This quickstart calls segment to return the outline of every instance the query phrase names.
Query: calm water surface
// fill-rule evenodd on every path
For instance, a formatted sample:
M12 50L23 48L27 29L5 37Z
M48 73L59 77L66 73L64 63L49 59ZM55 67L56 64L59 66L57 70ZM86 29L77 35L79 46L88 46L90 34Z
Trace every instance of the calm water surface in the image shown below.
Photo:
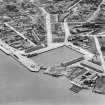
M10 57L9 57L2 52L0 50L0 104L3 105L104 105L105 103L105 96L93 94L89 91L82 91L80 94L76 95L69 91L69 88L70 84L68 80L64 78L55 78L45 75L44 75L41 73L32 73L28 71L28 70L21 66L14 60Z

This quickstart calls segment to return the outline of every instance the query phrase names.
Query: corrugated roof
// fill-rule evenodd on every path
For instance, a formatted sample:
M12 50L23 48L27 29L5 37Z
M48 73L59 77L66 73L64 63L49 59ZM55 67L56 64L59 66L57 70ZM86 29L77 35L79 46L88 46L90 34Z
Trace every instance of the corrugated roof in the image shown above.
M103 73L103 71L102 67L98 65L91 62L84 60L86 61L83 61L80 63L81 65L91 69L99 73Z

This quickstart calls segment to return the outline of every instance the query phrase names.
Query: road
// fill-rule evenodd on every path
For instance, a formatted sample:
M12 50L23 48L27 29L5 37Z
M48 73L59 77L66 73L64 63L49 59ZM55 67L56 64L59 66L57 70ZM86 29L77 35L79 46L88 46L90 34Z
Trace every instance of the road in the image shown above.
M94 38L96 45L97 50L99 53L102 65L104 71L105 73L105 63L103 55L101 49L100 44L97 37L95 35Z
M49 47L52 43L52 36L51 27L51 23L50 20L51 22L50 18L50 14L45 11L45 9L41 8L40 8L46 15L46 23L47 35L47 39L48 45Z
M34 43L30 40L27 38L22 34L15 29L7 23L4 24L14 31L20 36L25 39L27 39L28 43L29 41L31 45L32 44L34 46L36 46L35 43Z
M64 22L65 35L65 43L68 43L68 36L70 35L69 26L68 28L68 23L66 22Z
M105 0L102 0L102 1L98 7L97 6L97 10L93 13L93 15L86 21L89 22L93 19L94 19L95 15L97 15L98 11L99 12L101 4L103 4L105 1Z

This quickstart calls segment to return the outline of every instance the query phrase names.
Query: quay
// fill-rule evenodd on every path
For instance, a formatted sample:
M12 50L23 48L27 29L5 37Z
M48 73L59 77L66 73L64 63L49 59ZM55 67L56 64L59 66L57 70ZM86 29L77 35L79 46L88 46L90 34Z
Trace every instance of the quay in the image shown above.
M35 62L30 59L23 56L17 53L13 53L15 54L11 54L12 57L24 66L28 69L30 70L28 71L34 72L38 72L40 70L40 66L35 63Z

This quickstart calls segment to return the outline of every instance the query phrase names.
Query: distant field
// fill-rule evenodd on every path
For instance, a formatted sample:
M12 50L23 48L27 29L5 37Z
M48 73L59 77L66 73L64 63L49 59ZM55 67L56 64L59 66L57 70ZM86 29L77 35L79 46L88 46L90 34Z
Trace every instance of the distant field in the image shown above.
M79 58L83 56L82 54L72 49L65 46L61 46L63 47L60 47L56 49L51 50L47 52L45 52L34 57L31 59L33 60L39 64L46 66L57 65L61 63L61 62L65 62L75 60L73 59Z

